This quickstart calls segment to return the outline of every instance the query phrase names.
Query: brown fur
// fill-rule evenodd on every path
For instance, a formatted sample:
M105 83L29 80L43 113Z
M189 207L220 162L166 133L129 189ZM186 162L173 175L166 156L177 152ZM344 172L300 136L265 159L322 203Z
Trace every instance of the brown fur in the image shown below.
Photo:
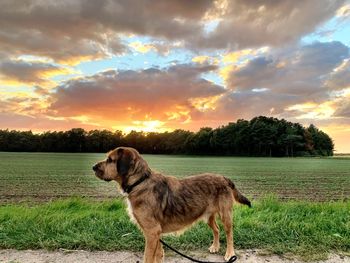
M97 177L106 181L115 180L124 191L141 179L141 183L132 188L127 197L131 208L130 214L134 218L144 234L146 242L144 257L144 262L149 263L163 262L164 251L159 241L161 234L181 231L201 219L207 221L209 226L213 231L214 240L208 251L212 253L219 252L219 233L215 218L219 216L223 224L227 240L225 261L234 255L232 224L232 206L234 199L239 202L250 206L250 201L237 190L231 180L222 176L208 173L179 179L151 171L147 163L134 148L120 147L108 153L107 159L96 164L93 168Z

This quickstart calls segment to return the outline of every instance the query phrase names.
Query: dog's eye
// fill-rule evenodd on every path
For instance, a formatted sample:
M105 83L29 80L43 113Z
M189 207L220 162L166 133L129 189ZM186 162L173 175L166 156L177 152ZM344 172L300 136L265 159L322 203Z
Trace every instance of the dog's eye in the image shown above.
M107 163L113 162L112 161L112 160L109 156L107 159Z

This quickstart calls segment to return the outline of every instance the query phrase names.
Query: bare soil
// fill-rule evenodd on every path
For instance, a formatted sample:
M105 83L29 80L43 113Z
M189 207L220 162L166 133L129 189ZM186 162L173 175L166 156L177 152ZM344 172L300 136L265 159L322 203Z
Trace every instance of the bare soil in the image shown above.
M36 250L16 250L8 249L6 250L0 250L0 262L7 263L91 263L95 262L104 263L129 263L142 262L142 253L128 252L117 252L95 251L95 252L79 250L60 250L56 251ZM269 255L260 250L240 250L236 251L238 258L236 262L255 263L269 262L278 263L286 262L287 263L301 263L304 261L282 257L275 255ZM350 257L341 255L331 254L327 260L320 261L318 262L333 263L350 263ZM199 253L191 253L191 256L204 260L222 262L223 260L223 255L214 255ZM165 263L188 263L191 262L187 260L166 252Z

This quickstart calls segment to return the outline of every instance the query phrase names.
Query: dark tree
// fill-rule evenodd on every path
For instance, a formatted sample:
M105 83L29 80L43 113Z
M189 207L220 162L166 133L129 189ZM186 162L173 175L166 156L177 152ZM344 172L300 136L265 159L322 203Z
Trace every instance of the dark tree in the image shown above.
M299 124L264 116L258 116L249 121L242 119L214 129L208 127L202 128L197 132L192 132L179 129L169 132L160 133L154 132L147 133L134 131L124 135L121 131L96 130L86 131L80 128L76 128L66 131L49 131L39 134L35 134L29 131L0 130L0 151L18 151L67 152L106 152L119 146L129 146L138 149L141 153L166 154L232 155L237 156L300 156L317 155L328 156L333 155L334 144L330 137L313 125L306 128Z

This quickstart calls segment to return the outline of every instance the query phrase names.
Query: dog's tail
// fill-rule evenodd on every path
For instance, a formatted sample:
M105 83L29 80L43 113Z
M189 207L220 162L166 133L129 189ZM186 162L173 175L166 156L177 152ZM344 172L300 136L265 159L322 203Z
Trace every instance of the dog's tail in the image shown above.
M235 186L233 182L229 179L225 177L224 177L226 181L227 181L229 185L232 190L235 200L242 204L244 204L250 207L251 207L251 203L246 197L241 194Z

